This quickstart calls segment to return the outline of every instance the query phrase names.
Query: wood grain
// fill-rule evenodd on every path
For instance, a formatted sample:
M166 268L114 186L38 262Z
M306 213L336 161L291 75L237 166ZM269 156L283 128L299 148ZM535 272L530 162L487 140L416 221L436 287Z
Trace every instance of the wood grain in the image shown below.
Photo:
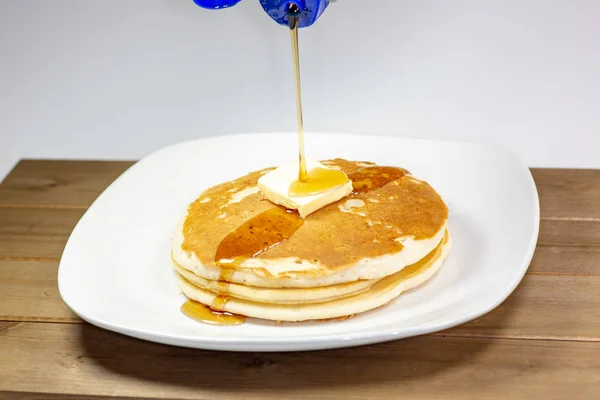
M55 160L21 160L0 185L0 206L28 205L33 206L67 206L87 208L106 187L134 162L128 161L77 161Z
M552 218L575 219L583 219L600 221L600 170L570 169L532 169L532 174L537 185L541 204L541 219Z
M19 324L18 322L4 321L0 321L0 332L7 330Z
M59 259L70 234L85 210L75 209L9 208L0 208L0 258L46 258Z
M211 352L153 344L114 334L88 325L23 323L0 334L0 390L79 394L180 398L185 399L304 399L308 398L383 399L419 399L428 398L461 399L475 396L486 399L527 398L562 399L590 399L600 390L600 343L584 342L509 340L478 338L447 338L428 336L347 350L272 354Z
M493 311L479 318L440 334L444 335L474 336L504 338L600 341L600 276L565 276L527 275L512 295Z
M541 220L538 244L544 246L600 246L600 222L594 221L558 220Z
M54 261L49 262L31 261L0 261L0 320L13 321L40 321L63 322L82 322L79 318L69 310L62 300L58 292L57 279L58 262Z
M115 396L101 396L79 395L54 394L48 393L19 392L0 391L0 399L5 400L115 400ZM136 396L134 397L124 397L120 396L119 399L140 400L150 400L150 398L144 398Z
M528 270L528 274L560 275L583 276L600 276L600 246L584 246L575 245L571 246L537 246L531 265Z

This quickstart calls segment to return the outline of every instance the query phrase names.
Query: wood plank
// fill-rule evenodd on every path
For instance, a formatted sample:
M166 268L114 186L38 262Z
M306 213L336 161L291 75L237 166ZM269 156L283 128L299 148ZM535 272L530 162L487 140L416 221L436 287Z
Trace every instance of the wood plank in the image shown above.
M600 247L554 247L538 246L527 274L521 283L509 298L493 311L475 320L440 334L446 335L467 335L508 338L592 340L600 340Z
M540 245L536 249L533 259L528 271L529 274L571 275L588 276L600 276L600 246L548 246Z
M57 279L58 261L0 261L0 320L17 321L40 321L63 322L82 322L63 302L58 292Z
M549 218L580 219L586 219L593 218L600 221L600 170L570 169L532 169L532 174L537 185L540 198L542 219Z
M21 160L0 185L0 206L19 205L23 204L41 206L70 206L87 208L105 188L117 178L124 171L134 163L130 161L78 161L56 160Z
M4 391L0 391L0 399L5 400L115 400L115 396L101 396L79 395L54 394L50 393L17 392ZM144 397L124 397L120 396L119 399L138 400L150 400L150 398Z
M343 398L348 399L419 399L428 398L461 399L476 396L487 399L526 398L563 399L590 399L600 391L600 342L506 340L475 338L421 337L359 348L297 353L233 353L204 351L160 345L125 337L84 324L76 325L66 324L22 323L0 333L0 390L74 394L78 395L164 397L183 399L304 399L308 398L325 399Z
M52 209L30 208L0 208L0 258L47 258L58 259L61 255L67 240L74 227L85 211L81 209Z
M541 220L538 242L538 246L600 246L600 221L557 220Z
M600 341L600 276L563 276L541 275L527 275L509 298L493 311L479 318L440 334L445 335L474 336L504 338L573 340Z

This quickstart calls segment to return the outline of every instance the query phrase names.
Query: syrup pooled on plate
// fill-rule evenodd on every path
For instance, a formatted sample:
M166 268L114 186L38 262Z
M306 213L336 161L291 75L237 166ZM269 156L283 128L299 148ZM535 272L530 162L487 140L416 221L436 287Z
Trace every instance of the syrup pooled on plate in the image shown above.
M191 300L187 300L181 307L182 313L191 318L199 322L214 325L226 326L239 325L245 322L245 317L221 311L216 311L209 307L201 303Z

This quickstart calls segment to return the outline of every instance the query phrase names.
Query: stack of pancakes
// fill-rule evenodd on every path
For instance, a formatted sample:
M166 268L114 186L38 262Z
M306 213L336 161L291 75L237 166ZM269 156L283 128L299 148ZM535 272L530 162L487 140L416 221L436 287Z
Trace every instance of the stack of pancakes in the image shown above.
M275 205L263 197L257 185L257 180L271 169L255 172L209 189L190 205L176 230L172 243L172 260L184 294L190 299L205 304L214 310L278 321L298 321L340 318L371 310L387 303L402 293L428 280L441 266L452 245L447 230L448 208L435 190L429 185L399 168L379 167L372 163L336 159L322 162L330 167L344 171L353 182L354 193L301 219L296 213Z

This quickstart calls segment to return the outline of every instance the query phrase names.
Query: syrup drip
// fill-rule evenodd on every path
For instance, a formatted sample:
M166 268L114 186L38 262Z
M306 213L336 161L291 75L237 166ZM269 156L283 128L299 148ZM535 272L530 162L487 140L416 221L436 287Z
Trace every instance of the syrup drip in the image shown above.
M236 267L240 266L245 260L256 256L288 239L305 221L295 213L280 207L276 207L255 216L241 225L223 239L218 247L215 258L216 264L221 268L218 280L219 289L223 294L229 291L228 286L232 279ZM237 325L244 322L244 317L225 312L224 308L229 300L228 295L217 295L209 307L197 302L188 301L183 305L181 310L188 316L198 321L215 325Z
M228 293L230 283L236 268L249 258L254 257L288 239L305 221L295 213L280 207L276 207L255 216L241 225L223 239L219 245L215 258L216 264L221 268L218 280L219 290L223 293ZM184 303L181 309L184 314L198 321L215 325L237 325L244 322L244 317L225 312L224 308L229 300L228 295L217 295L209 307L191 300Z
M210 306L210 308L214 311L220 312L224 312L225 310L225 306L228 302L229 301L229 297L224 295L217 295L213 300Z
M223 239L219 245L216 253L215 262L222 268L220 280L230 280L235 268L241 265L245 260L255 257L287 240L303 225L304 221L297 213L280 207L274 207L252 218L241 225Z

